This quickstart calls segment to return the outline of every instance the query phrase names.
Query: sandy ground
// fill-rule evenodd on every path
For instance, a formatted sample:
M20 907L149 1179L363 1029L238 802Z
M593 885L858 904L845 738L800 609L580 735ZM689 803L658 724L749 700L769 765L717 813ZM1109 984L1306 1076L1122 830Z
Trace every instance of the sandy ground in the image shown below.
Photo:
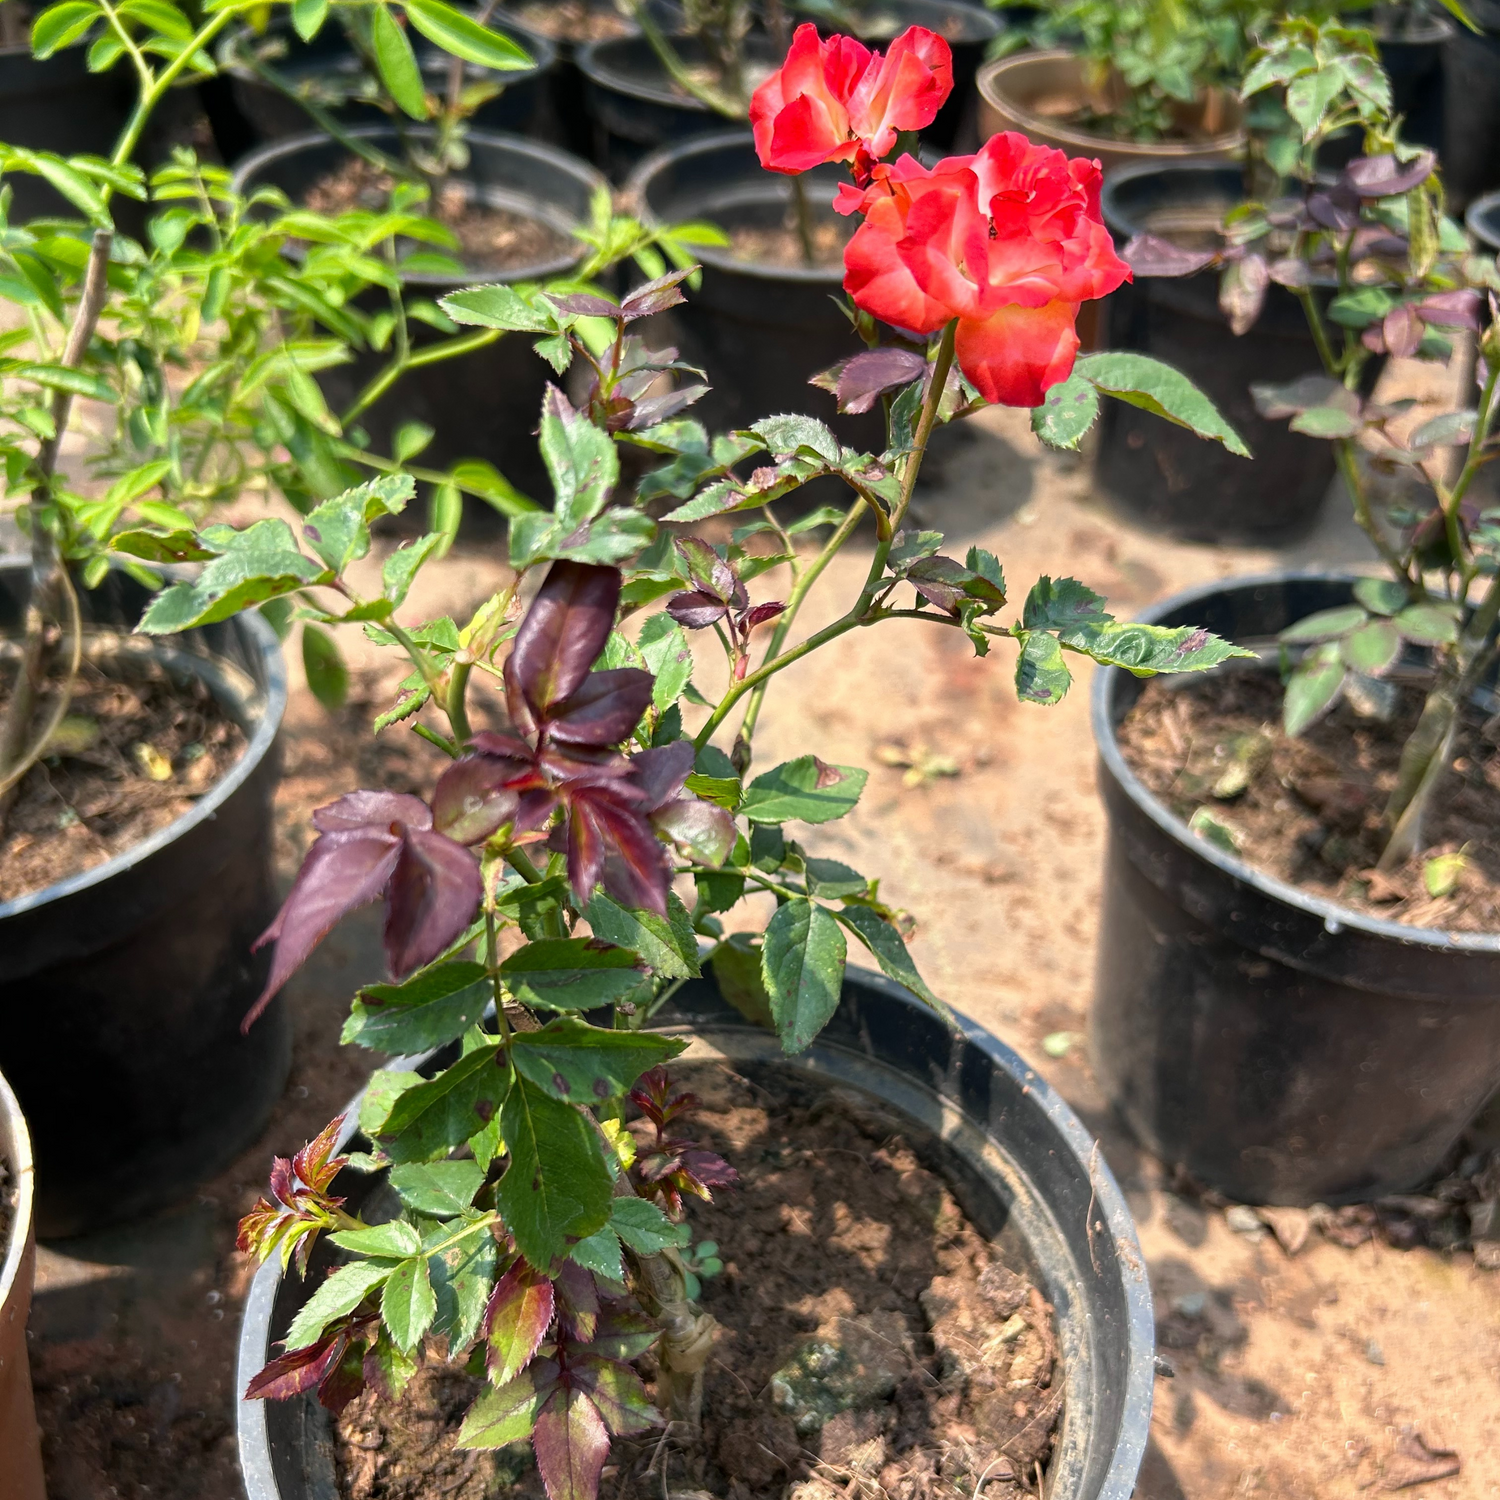
M806 751L872 768L867 794L849 819L808 833L808 845L882 877L882 895L918 919L912 951L933 987L1036 1064L1095 1131L1138 1219L1172 1378L1160 1377L1140 1500L1218 1500L1247 1495L1333 1500L1394 1487L1404 1428L1460 1456L1460 1474L1415 1488L1425 1500L1500 1497L1500 1275L1475 1271L1470 1256L1367 1244L1351 1252L1317 1238L1292 1259L1268 1236L1255 1242L1231 1231L1223 1214L1178 1198L1107 1114L1085 1051L1104 831L1087 720L1087 676L1051 711L1016 704L1007 647L977 661L959 632L894 621L845 638L786 672L769 697L756 749L759 767ZM370 976L372 924L364 915L340 929L291 989L298 1049L289 1091L263 1140L193 1202L140 1227L42 1251L31 1343L53 1500L229 1500L239 1492L232 1437L232 1347L248 1268L232 1249L233 1221L257 1193L272 1151L290 1152L356 1090L367 1059L336 1046L352 983ZM1092 502L1086 463L1040 452L1021 412L985 412L941 452L918 497L921 522L998 553L1017 600L1040 573L1072 573L1107 596L1121 617L1190 582L1290 563L1364 563L1368 551L1334 498L1318 533L1286 554L1175 545L1132 528ZM278 801L284 877L308 839L308 810L376 773L422 785L427 749L406 736L382 759L352 760L385 678L372 653L355 653L356 701L332 723L298 681L286 733L287 776ZM502 573L491 548L462 548L426 574L406 616L462 611L488 594ZM834 616L862 579L868 550L857 544L831 567L804 619L809 628ZM1060 1031L1080 1034L1060 1059L1041 1046ZM909 777L896 759L924 764L933 775ZM766 576L756 597L775 597L776 575ZM1393 371L1413 391L1425 377Z

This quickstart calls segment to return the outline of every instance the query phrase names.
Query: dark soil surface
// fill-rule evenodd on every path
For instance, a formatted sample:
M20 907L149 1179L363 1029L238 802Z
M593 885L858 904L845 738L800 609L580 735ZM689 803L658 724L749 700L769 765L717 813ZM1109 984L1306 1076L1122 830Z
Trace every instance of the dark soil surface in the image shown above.
M190 809L237 762L247 743L243 732L200 680L177 685L158 667L132 663L130 672L83 662L67 716L52 739L58 751L45 757L23 780L0 837L0 903L43 888L122 854Z
M566 254L573 243L570 237L531 216L474 202L467 185L454 181L442 185L421 211L453 232L458 242L458 258L472 271L496 272L534 265ZM305 206L320 213L336 214L353 209L384 209L394 185L393 177L360 158L351 156L344 164L315 183L304 196Z
M745 226L728 229L734 259L759 265L780 268L802 268L808 265L800 236L793 222L773 228ZM843 254L854 226L843 221L823 221L812 224L810 237L812 242L814 267L825 270L841 267Z
M1230 835L1239 854L1260 870L1361 912L1425 928L1477 932L1500 932L1500 752L1475 723L1461 730L1452 769L1436 795L1420 855L1387 874L1373 870L1381 847L1381 813L1395 781L1402 744L1415 725L1421 698L1407 689L1390 724L1359 717L1346 701L1297 740L1281 732L1281 687L1273 673L1233 671L1174 686L1159 678L1149 682L1119 731L1124 758L1149 789L1187 822L1200 808ZM1429 859L1463 850L1464 858L1452 891L1437 895L1428 887Z
M630 23L610 5L587 4L585 0L534 0L534 2L509 6L504 13L512 16L520 23L551 38L583 43L607 40L625 35L631 30Z
M985 1473L989 1500L1035 1494L1062 1411L1062 1391L1051 1307L968 1221L940 1177L923 1166L900 1122L854 1099L767 1073L753 1081L716 1064L677 1070L705 1102L692 1119L696 1134L738 1168L741 1184L688 1211L696 1240L715 1240L726 1266L721 1277L705 1282L703 1304L722 1325L706 1374L702 1445L663 1444L658 1433L615 1445L601 1491L603 1500L628 1500L693 1490L733 1500L831 1500L835 1494L880 1494L892 1500L967 1500ZM346 1500L421 1500L437 1493L464 1500L541 1496L541 1486L526 1452L466 1453L453 1447L457 1426L483 1384L448 1365L428 1366L394 1409L367 1392L338 1423L341 1486ZM857 1361L868 1394L818 1427L795 1419L797 1395L780 1375L813 1345L836 1347Z

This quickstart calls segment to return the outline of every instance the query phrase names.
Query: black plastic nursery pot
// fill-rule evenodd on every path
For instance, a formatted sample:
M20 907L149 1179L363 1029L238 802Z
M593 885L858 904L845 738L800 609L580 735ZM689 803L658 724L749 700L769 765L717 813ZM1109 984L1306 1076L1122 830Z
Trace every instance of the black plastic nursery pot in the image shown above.
M377 452L389 453L394 427L411 420L426 422L436 433L421 462L439 468L464 458L485 459L523 492L545 496L550 489L534 438L546 381L556 377L523 336L506 336L462 356L409 369L384 396L358 418ZM473 131L467 137L471 163L458 179L482 204L529 217L567 236L588 223L592 195L608 186L600 174L586 163L554 147L516 137ZM241 191L268 184L281 188L295 203L320 179L349 158L345 145L315 132L273 144L247 157L236 170L235 185ZM582 261L587 247L570 238L567 248L547 259L498 271L475 268L461 277L410 271L402 278L405 297L432 299L473 284L530 282L568 274ZM390 355L365 352L319 376L331 408L342 411L386 364ZM350 133L398 156L401 144L393 129L362 127ZM414 349L446 337L425 324L411 325Z
M594 132L592 157L616 182L626 179L651 152L720 130L729 122L673 83L645 36L638 33L587 44L577 50L575 62L584 80L585 107ZM783 60L768 38L756 31L745 40L745 63L751 81L768 76ZM672 44L688 68L705 66L705 53L693 37L673 36Z
M594 155L599 146L593 121L588 113L587 84L578 64L578 53L589 41L636 35L637 29L609 0L586 0L581 8L608 30L604 36L573 36L555 21L543 17L553 8L544 0L507 0L496 13L504 26L531 50L543 43L555 51L556 60L543 79L548 103L546 118L548 131L562 146L580 156L607 166L605 159Z
M731 247L696 247L703 269L701 287L671 314L672 338L679 339L682 357L706 369L711 391L692 411L713 430L746 425L797 402L830 425L845 443L873 453L884 448L884 424L879 412L850 417L837 415L833 396L806 386L807 380L860 348L848 320L831 299L841 293L842 265L811 268L799 265L766 265L738 258ZM649 224L704 219L732 234L735 229L784 226L791 210L791 179L761 169L749 132L736 131L701 137L660 151L644 161L627 186L626 195ZM828 166L802 176L815 219L837 221L830 204L843 172Z
M1500 255L1500 191L1487 194L1473 202L1469 207L1465 217L1466 226L1479 244L1491 253Z
M1141 1141L1165 1160L1240 1202L1300 1205L1357 1201L1410 1190L1432 1175L1500 1080L1500 934L1455 933L1417 928L1360 914L1274 878L1195 835L1145 788L1123 759L1115 733L1140 692L1140 681L1112 667L1094 678L1092 714L1109 833L1092 1025L1093 1061L1102 1086ZM1280 630L1311 612L1350 602L1353 577L1284 573L1201 586L1157 605L1141 618L1164 625L1192 624L1244 643L1269 645Z
M192 809L126 853L59 883L0 905L0 1071L9 1079L31 1126L37 1169L37 1227L40 1238L62 1238L106 1226L180 1199L226 1164L258 1135L284 1085L290 1061L290 1029L279 998L246 1036L239 1025L264 984L268 959L249 950L274 914L271 801L278 773L274 742L287 700L280 646L270 624L252 612L151 645L149 653L173 675L201 679L243 728L248 743L240 760ZM113 571L100 588L79 596L86 622L103 631L131 631L150 595L125 574ZM0 560L0 636L16 636L24 610L30 571L23 560Z
M972 1022L955 1035L929 1010L882 976L850 968L837 1014L808 1052L786 1059L774 1035L749 1025L723 1002L711 980L692 981L678 992L659 1024L693 1039L683 1060L723 1060L737 1069L782 1070L871 1096L903 1115L937 1144L934 1167L946 1177L978 1228L1026 1260L1055 1312L1064 1368L1065 1413L1045 1492L1054 1500L1129 1500L1148 1438L1154 1371L1154 1330L1150 1289L1132 1221L1119 1188L1073 1112L1022 1059ZM248 1500L337 1500L328 1420L314 1399L288 1402L240 1401L238 1412L239 1455ZM245 1306L236 1377L239 1391L262 1368L309 1291L309 1284L284 1277L275 1256L256 1274ZM346 1174L335 1191L368 1189L373 1179Z
M1272 283L1260 318L1247 333L1235 337L1218 305L1219 273L1211 270L1180 279L1139 276L1113 293L1103 305L1106 348L1144 353L1181 371L1209 396L1251 449L1251 462L1124 402L1105 402L1099 425L1094 477L1101 490L1131 517L1187 540L1276 546L1314 527L1336 469L1331 445L1259 416L1249 391L1252 383L1288 381L1323 368L1301 306L1289 290ZM1241 174L1235 166L1186 165L1128 168L1105 180L1102 213L1119 246L1143 230L1171 237L1173 228L1214 235L1224 212L1244 198Z
M1462 26L1455 26L1445 45L1443 63L1445 94L1444 137L1442 164L1445 189L1452 204L1459 209L1481 195L1500 188L1500 0L1469 0L1466 10L1481 29L1477 34Z
M288 25L277 26L272 34L285 50L269 63L299 95L304 94L325 106L341 126L391 126L391 117L375 104L352 99L332 105L328 94L351 87L365 70L340 27L330 23L309 43L302 41ZM491 24L529 51L533 67L503 73L464 63L466 83L489 82L503 85L502 93L480 106L471 120L475 129L533 134L543 128L548 97L544 81L556 62L556 49L545 38L524 34L503 24ZM227 38L220 50L232 97L246 125L248 145L257 146L306 134L316 124L299 101L261 78L240 55L253 40L246 32ZM424 43L417 52L426 90L441 97L447 93L452 58Z

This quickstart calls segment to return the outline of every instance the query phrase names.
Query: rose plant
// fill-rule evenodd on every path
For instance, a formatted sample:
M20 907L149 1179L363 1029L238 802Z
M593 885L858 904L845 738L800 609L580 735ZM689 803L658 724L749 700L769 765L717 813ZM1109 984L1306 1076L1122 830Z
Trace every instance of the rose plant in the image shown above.
M367 409L413 367L460 356L498 337L492 330L461 329L432 303L405 294L403 271L461 270L452 232L424 215L427 187L401 183L385 211L312 212L270 187L239 195L226 171L182 148L149 172L137 162L146 128L175 84L212 75L211 44L227 24L257 8L247 3L218 6L197 29L171 4L116 7L104 0L64 0L38 13L31 33L36 58L84 45L92 71L128 65L136 76L137 103L109 160L0 145L0 172L42 176L79 217L9 223L9 188L0 189L0 297L15 314L0 351L0 443L8 500L32 551L32 592L22 664L0 716L0 827L9 795L41 755L66 708L83 643L76 585L98 586L113 559L151 589L162 585L161 566L204 557L193 533L216 507L252 492L278 493L304 512L348 487L363 470L409 473L429 486L440 551L456 533L464 493L511 515L538 508L485 463L461 462L441 471L415 464L432 433L416 422L397 429L391 455L372 452L358 425ZM583 280L631 257L651 276L665 269L664 255L689 265L682 226L653 231L612 211L607 199L595 205ZM311 622L301 632L309 683L330 706L341 701L346 674L331 636ZM107 414L80 476L57 473L57 454L81 396ZM343 410L331 411L314 376L362 352L381 357L372 379ZM436 42L447 34L460 61L475 53L474 22L436 0L424 0L421 23ZM140 241L116 227L116 195L148 205ZM413 323L435 325L445 336L416 349L407 332ZM392 20L369 15L362 24L378 32Z
M1246 202L1229 214L1222 252L1187 252L1145 235L1126 247L1125 256L1141 273L1178 276L1221 264L1221 303L1236 334L1255 324L1271 282L1290 288L1303 306L1323 368L1287 384L1251 387L1258 409L1267 417L1289 418L1293 430L1332 442L1354 515L1388 573L1356 584L1354 603L1300 619L1281 634L1287 665L1283 720L1288 734L1301 734L1350 693L1388 676L1411 645L1430 652L1430 674L1419 721L1403 747L1399 776L1384 809L1374 854L1381 872L1396 868L1422 850L1422 820L1444 777L1463 707L1498 656L1494 633L1500 607L1500 512L1476 506L1469 492L1482 467L1498 457L1496 383L1500 360L1500 278L1493 258L1473 254L1460 228L1444 215L1441 180L1434 152L1402 143L1389 88L1369 33L1290 20L1253 57L1242 88L1246 98L1280 88L1296 131L1289 150L1275 152L1296 192L1270 202ZM1410 400L1378 401L1362 392L1371 361L1384 354L1446 362L1462 329L1479 345L1473 386L1461 394L1462 406L1409 423ZM1353 126L1363 132L1364 152L1331 178L1316 165L1322 143ZM1416 493L1378 515L1375 474L1402 473Z
M758 960L734 995L794 1052L808 1047L837 1007L851 934L889 975L940 1012L875 881L802 845L795 824L823 825L857 806L867 773L808 753L750 776L756 727L769 681L813 650L853 631L901 618L965 631L978 654L1012 641L1018 695L1053 705L1070 687L1069 652L1142 674L1205 670L1241 652L1203 630L1119 624L1078 581L1041 577L1010 619L1000 560L976 546L960 561L907 517L933 427L990 399L1029 402L1043 440L1075 445L1105 389L1232 445L1238 440L1185 380L1143 358L1072 360L1075 307L1124 276L1097 227L1097 168L1007 137L924 172L909 156L887 163L851 113L818 149L849 159L861 177L845 204L888 249L885 278L851 247L846 284L866 347L822 378L848 409L886 408L890 445L879 455L849 451L817 420L785 414L715 437L682 413L705 389L668 354L647 351L630 325L684 300L678 270L614 299L601 292L477 287L444 299L455 321L532 337L558 368L579 360L578 404L549 388L538 437L555 489L554 510L515 517L508 547L514 577L467 620L397 621L414 577L436 545L430 534L387 555L377 584L358 582L372 520L407 503L410 479L384 476L319 505L298 534L280 519L199 534L205 566L158 596L141 628L169 633L281 598L318 623L355 625L408 658L413 670L377 728L405 721L452 757L427 796L355 790L313 814L317 836L264 943L275 944L266 994L273 994L346 911L382 899L389 980L359 990L343 1038L385 1053L432 1053L422 1071L377 1070L358 1107L366 1151L339 1153L353 1122L337 1121L293 1158L275 1162L270 1192L242 1222L241 1248L307 1270L315 1241L326 1235L341 1259L314 1287L248 1396L281 1398L314 1389L336 1411L367 1385L399 1393L432 1339L489 1381L462 1424L461 1445L494 1448L530 1439L551 1500L592 1500L612 1441L668 1423L687 1436L698 1421L714 1322L695 1302L714 1250L692 1246L685 1206L734 1185L734 1171L683 1128L693 1104L665 1070L682 1045L649 1025L678 986L727 942ZM808 593L864 524L874 536L864 581L836 619L792 641ZM348 1212L337 1174L385 1169L400 1209L381 1223ZM806 140L806 75L776 79L766 141ZM784 525L775 502L827 475L849 487L848 508ZM772 901L764 933L725 937L721 915L752 895ZM661 459L628 496L621 491L621 445ZM691 534L694 522L750 514L726 545ZM482 685L502 729L473 730L471 694ZM750 586L777 567L790 576L785 594L755 602ZM654 1399L630 1363L655 1348ZM591 344L585 325L603 319L613 337ZM801 539L827 525L832 533L813 551Z

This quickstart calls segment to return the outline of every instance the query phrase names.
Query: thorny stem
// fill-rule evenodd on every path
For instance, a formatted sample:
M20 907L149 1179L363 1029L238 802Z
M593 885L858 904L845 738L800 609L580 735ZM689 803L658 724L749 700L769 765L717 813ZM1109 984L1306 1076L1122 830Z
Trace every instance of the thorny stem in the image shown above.
M731 685L693 741L701 750L740 698L803 656L854 628L870 622L869 609L878 591L894 535L899 531L913 493L945 389L954 354L957 320L950 321L944 330L913 443L903 474L899 499L889 519L889 538L878 540L864 586L849 612L795 646L769 657L760 667ZM852 532L860 509L857 503L827 546L811 577L816 575ZM785 640L785 629L778 629L780 639Z

